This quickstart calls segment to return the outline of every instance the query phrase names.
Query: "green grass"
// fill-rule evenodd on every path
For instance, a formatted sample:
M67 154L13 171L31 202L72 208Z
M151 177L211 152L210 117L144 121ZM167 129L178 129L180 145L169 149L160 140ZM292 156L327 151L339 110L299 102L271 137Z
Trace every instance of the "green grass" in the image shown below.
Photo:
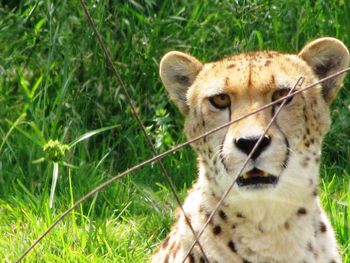
M105 180L152 155L131 113L119 84L113 77L106 64L78 1L2 1L0 5L0 234L0 258L10 262L15 260L46 228L62 212L81 196ZM190 53L205 61L214 60L227 55L250 50L271 49L295 53L307 42L321 36L335 36L350 47L350 2L345 0L321 1L275 1L269 0L179 1L161 0L94 1L87 2L92 15L132 96L142 120L160 152L185 140L182 130L183 118L168 99L158 77L158 64L163 54L174 49ZM61 223L25 258L25 262L144 262L150 257L151 251L167 233L171 225L173 212L177 205L156 164L147 167L115 183L92 199L84 203ZM333 127L325 142L322 170L322 201L334 225L343 253L344 262L350 263L349 225L350 221L349 195L350 167L350 91L344 89L332 107ZM117 128L103 132L77 144L64 158L73 167L60 166L54 209L48 208L53 164L48 161L32 163L44 156L43 145L51 139L67 144L86 132L118 124ZM192 183L195 173L195 158L192 150L187 149L163 159L182 199ZM345 86L350 87L349 77Z

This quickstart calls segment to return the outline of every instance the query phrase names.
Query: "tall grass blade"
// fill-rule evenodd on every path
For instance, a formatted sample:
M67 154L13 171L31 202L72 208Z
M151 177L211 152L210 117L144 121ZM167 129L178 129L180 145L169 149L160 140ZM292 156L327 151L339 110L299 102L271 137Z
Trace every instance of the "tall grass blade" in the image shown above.
M116 128L121 125L112 125L114 126L110 126L101 128L91 131L88 132L80 136L75 140L69 144L69 146L70 148L74 146L78 143L91 137L95 135L103 132L109 130Z
M9 130L3 139L1 144L0 147L0 154L1 152L1 151L8 138L12 132L19 124L26 116L26 113L22 113L16 120L14 123L11 123L11 126Z
M57 162L54 162L53 167L53 173L51 189L50 198L50 202L49 207L51 208L53 207L55 191L56 186L58 178L59 172L59 167Z

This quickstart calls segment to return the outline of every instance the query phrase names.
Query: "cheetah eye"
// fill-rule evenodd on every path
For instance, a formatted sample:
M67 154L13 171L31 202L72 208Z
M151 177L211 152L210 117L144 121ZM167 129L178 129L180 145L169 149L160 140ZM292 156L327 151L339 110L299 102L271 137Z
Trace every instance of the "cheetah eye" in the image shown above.
M290 91L290 89L288 88L283 88L278 90L277 90L273 93L272 97L272 101L275 101L284 97L287 96ZM285 105L289 104L292 101L293 97L290 97L286 99L286 101ZM276 105L280 105L282 102L281 100L281 102L276 104Z
M217 108L218 109L225 109L229 107L231 103L231 101L229 95L225 94L220 94L209 97L209 101L213 107Z

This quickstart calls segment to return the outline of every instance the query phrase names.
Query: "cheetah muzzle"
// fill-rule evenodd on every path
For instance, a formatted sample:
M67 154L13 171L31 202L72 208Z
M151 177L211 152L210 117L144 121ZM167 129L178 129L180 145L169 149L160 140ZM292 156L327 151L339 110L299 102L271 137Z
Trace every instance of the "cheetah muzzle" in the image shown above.
M279 105L267 108L230 125L191 144L197 155L198 165L198 176L184 203L183 208L195 232L199 233L228 187L234 185L200 237L199 241L204 251L204 255L197 244L184 262L206 262L205 255L209 262L230 263L340 263L341 259L333 230L321 205L317 192L319 181L319 170L323 138L329 129L331 121L329 107L343 83L344 73L310 89L303 91L287 100L268 131L264 132ZM297 55L268 51L253 52L235 55L218 61L204 64L192 56L181 52L171 51L162 58L160 65L160 76L171 98L185 117L184 131L188 139L192 139L233 120L237 119L287 95L300 77L304 77L304 82L295 89L301 89L349 66L349 51L342 42L333 38L320 38L306 45ZM169 235L152 257L152 262L183 262L195 238L182 213L178 213L178 217ZM257 141L263 135L262 139L250 159L246 161ZM246 166L241 174L235 179L245 161Z

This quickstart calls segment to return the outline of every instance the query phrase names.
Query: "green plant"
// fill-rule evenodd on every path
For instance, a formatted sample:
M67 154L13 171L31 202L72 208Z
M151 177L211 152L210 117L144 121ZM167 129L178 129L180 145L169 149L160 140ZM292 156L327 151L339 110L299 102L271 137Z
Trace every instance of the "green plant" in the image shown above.
M27 1L5 1L0 4L0 155L0 256L6 261L14 261L24 250L58 215L78 198L105 180L152 155L134 119L117 82L111 75L81 8L77 1L54 1L31 0ZM238 0L232 1L144 0L102 1L90 0L87 5L128 88L138 112L159 151L184 141L182 117L168 99L158 77L158 64L163 54L172 49L188 52L205 61L214 60L233 53L262 49L273 49L286 52L296 52L308 41L320 36L332 36L340 38L350 48L350 33L348 29L350 22L350 2L341 0L323 1L307 1ZM153 165L117 182L90 201L83 204L53 231L25 261L33 262L143 262L148 259L152 249L168 232L176 205L157 166ZM333 127L326 140L323 156L321 196L336 229L345 263L350 262L349 237L349 146L350 130L349 91L344 88L332 108ZM55 209L50 209L50 192L53 170L53 161L32 163L46 155L42 148L51 138L68 145L81 134L117 124L119 129L111 129L74 145L65 155L64 162L71 165L60 170L60 177L55 192ZM182 198L195 177L194 155L190 148L170 156L163 160ZM349 76L344 87L349 86Z

